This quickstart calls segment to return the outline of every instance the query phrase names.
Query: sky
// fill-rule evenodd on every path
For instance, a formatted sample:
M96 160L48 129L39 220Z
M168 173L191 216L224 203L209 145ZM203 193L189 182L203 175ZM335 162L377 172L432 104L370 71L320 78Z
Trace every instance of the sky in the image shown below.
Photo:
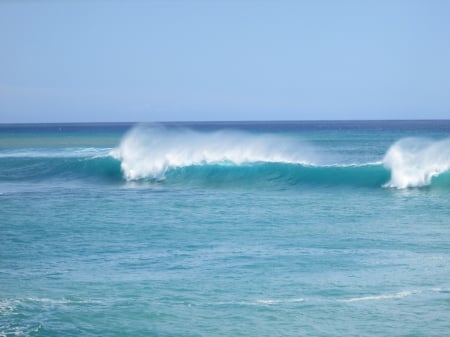
M2 0L0 4L0 123L63 122L119 122L249 120L427 119L450 119L450 0L387 0L233 1L110 1Z

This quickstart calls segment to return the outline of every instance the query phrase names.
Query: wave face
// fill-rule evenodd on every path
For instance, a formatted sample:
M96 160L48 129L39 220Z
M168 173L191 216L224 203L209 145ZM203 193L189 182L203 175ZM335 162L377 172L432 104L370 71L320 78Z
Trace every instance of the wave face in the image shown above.
M436 180L446 184L448 181L448 173L450 169L450 138L437 141L421 138L406 138L400 140L390 147L385 156L383 161L386 168L391 170L391 178L389 182L384 185L388 187L403 188L427 186L431 184L434 177L438 177Z
M215 186L219 187L226 186L243 186L279 188L286 188L298 186L343 186L366 187L380 187L389 177L389 172L380 165L348 166L321 166L283 163L253 163L255 164L231 165L224 165L216 164L187 166L170 170L166 172L164 181L170 184L185 184Z

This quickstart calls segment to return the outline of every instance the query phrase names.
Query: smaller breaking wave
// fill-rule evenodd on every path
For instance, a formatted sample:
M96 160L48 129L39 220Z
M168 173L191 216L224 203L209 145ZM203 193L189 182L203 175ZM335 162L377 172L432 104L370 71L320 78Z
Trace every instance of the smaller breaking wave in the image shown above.
M401 189L413 187L429 186L432 182L433 178L438 177L444 184L447 179L439 176L450 171L450 138L436 141L422 138L404 138L392 145L387 152L383 161L385 167L391 171L391 179L383 186Z

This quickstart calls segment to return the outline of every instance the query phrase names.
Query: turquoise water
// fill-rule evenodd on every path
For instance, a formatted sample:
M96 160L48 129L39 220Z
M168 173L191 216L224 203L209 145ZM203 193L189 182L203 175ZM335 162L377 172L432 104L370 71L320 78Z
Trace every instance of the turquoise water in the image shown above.
M137 126L125 124L61 125L0 125L0 336L447 336L450 328L450 121L395 121L381 122L189 123Z

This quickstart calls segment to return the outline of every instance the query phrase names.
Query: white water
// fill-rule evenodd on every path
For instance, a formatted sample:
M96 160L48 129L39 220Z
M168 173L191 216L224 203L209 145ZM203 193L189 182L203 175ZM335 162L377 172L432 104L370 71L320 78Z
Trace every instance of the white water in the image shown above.
M437 141L421 138L406 138L400 140L391 146L387 152L383 160L385 167L391 170L391 180L384 186L388 187L399 188L418 187L430 185L433 177L450 170L450 138Z
M212 132L199 132L187 129L168 129L161 127L139 127L130 131L123 139L119 147L112 151L112 155L121 161L121 167L126 180L135 180L147 177L162 179L167 169L192 165L209 164L241 164L258 162L311 164L318 159L311 145L293 137L269 134L254 134L236 131L225 130Z

